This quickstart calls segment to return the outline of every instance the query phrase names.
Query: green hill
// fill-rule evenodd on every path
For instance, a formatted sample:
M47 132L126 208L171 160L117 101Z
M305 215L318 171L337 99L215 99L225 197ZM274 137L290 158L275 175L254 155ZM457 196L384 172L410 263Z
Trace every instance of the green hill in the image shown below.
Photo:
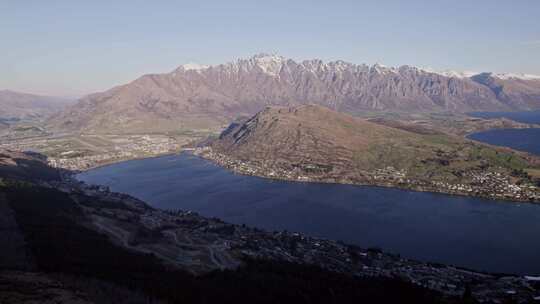
M219 138L211 144L212 150L229 158L229 162L239 161L265 176L273 176L296 179L365 184L394 184L405 187L445 192L467 192L482 195L501 190L501 196L506 196L507 188L517 184L534 186L532 179L524 170L538 167L538 159L527 154L503 148L497 148L433 130L413 128L408 129L379 124L328 109L320 106L309 105L291 108L268 108L241 124L233 125L223 132ZM464 190L443 188L460 187L465 184Z

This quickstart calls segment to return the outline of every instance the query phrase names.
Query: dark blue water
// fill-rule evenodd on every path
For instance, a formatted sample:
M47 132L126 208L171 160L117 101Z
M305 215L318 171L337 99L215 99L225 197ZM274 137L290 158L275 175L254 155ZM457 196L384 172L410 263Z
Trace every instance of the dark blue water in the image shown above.
M540 205L513 203L384 188L341 185L296 183L275 181L254 177L236 175L199 158L186 154L182 154L120 163L92 170L79 175L80 179L90 183L109 185L113 190L128 193L140 198L159 208L194 210L205 216L215 216L232 223L245 224L271 230L285 230L302 232L314 236L340 240L366 247L376 247L408 257L428 261L448 263L479 270L536 275L540 273Z
M503 146L540 155L540 129L525 129L521 130L517 129L504 129L502 130L491 130L472 134L467 137L471 139L484 142L495 145ZM526 112L480 112L470 113L471 116L486 118L499 118L503 117L525 123L531 123L540 124L540 111L528 111Z
M509 147L514 149L528 152L540 155L540 129L535 128L533 129L507 129L491 130L472 134L467 137L471 139L495 145Z
M476 112L470 113L468 114L475 117L486 118L506 118L520 122L529 123L540 124L540 111L527 111L525 112Z

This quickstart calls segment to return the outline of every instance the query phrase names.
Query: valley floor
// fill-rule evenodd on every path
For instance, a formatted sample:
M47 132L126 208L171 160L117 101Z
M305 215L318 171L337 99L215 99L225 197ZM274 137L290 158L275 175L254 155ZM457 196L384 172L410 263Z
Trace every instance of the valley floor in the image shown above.
M206 137L208 133L188 133L175 135L159 134L106 135L100 134L90 134L55 136L35 137L9 140L4 142L0 142L0 148L15 151L35 151L45 156L49 165L53 167L76 171L82 171L122 161L159 156L179 152L183 146Z

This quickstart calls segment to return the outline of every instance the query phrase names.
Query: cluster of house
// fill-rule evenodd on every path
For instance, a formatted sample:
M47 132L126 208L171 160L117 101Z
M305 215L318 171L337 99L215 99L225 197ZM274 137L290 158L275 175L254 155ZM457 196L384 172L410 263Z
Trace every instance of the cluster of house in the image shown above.
M0 147L10 150L21 151L36 151L48 156L48 164L54 167L72 170L83 170L106 164L128 159L147 157L179 151L180 145L176 139L162 135L84 135L53 138L44 137L23 139L4 143L0 143Z
M540 191L535 185L529 184L516 185L509 177L499 172L483 171L470 171L464 172L463 179L472 181L468 183L455 183L437 180L424 180L408 178L407 171L390 166L370 171L364 171L360 174L348 176L344 174L338 175L334 173L327 174L318 172L314 174L286 166L282 167L274 164L267 164L263 162L255 162L236 159L215 151L210 147L201 147L194 150L194 154L210 160L224 167L241 174L252 175L284 180L301 181L335 182L350 184L364 184L401 187L413 190L438 192L454 194L480 196L498 199L505 199L523 201L540 201Z
M134 139L130 138L125 143L114 145L110 151L89 155L84 155L80 156L81 153L74 151L68 151L61 154L57 157L52 157L48 158L48 164L53 167L71 170L84 170L98 166L123 160L164 154L178 151L180 147L178 143L172 139L166 138L156 138L149 136L141 136Z
M473 171L464 173L466 176L472 178L473 192L478 193L495 198L506 199L540 201L540 192L538 191L538 187L530 183L525 183L518 185L512 182L509 176L507 176L498 172L490 172L492 171L482 172Z
M177 141L171 138L167 137L157 136L143 135L141 136L131 136L125 140L127 143L120 144L116 144L113 148L117 151L123 152L126 151L130 151L138 153L155 154L161 154L169 152L178 150L180 147Z
M103 164L125 159L133 158L134 154L129 151L119 151L117 152L112 152L94 155L72 157L48 158L47 161L50 166L55 168L59 168L71 170L76 171L84 170Z
M268 177L269 178L289 180L305 181L309 181L312 179L307 175L299 174L298 170L292 170L275 166L267 166L263 164L255 164L252 162L240 160L229 157L224 154L213 151L211 147L206 146L204 147L199 147L193 150L193 154L205 158L214 162L221 166L241 174L247 175Z
M378 180L387 181L392 181L400 183L408 183L411 181L408 179L406 179L406 171L397 169L395 167L391 166L387 166L386 168L378 169L377 169L373 171L369 174L373 180L378 181Z

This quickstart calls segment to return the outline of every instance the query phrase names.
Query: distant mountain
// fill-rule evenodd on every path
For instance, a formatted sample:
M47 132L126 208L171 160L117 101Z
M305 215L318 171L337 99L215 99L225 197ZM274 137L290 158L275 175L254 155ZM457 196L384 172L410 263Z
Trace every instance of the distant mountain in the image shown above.
M74 103L74 101L66 98L43 96L31 94L16 92L8 90L0 90L0 124L21 120L37 120L46 118L55 113L61 110L68 105Z
M284 105L291 106L311 103L325 106L335 110L354 114L365 111L381 111L430 112L444 111L457 112L480 111L526 110L540 108L540 81L535 79L513 78L492 76L498 85L493 86L477 77L469 78L470 74L436 73L409 66L391 68L376 64L372 66L351 64L343 61L325 62L316 59L299 62L279 56L260 54L248 59L241 59L234 62L212 66L204 66L193 64L181 66L171 73L146 75L128 84L117 87L105 92L91 95L80 100L78 104L64 111L49 121L49 126L57 129L90 132L117 132L156 131L216 127L240 115L251 115L269 105ZM500 94L499 83L508 91L504 96Z
M540 94L540 77L531 75L494 74L492 73L482 73L471 77L472 80L489 88L495 95L499 101L505 104L512 109L525 109L527 110L539 108Z

